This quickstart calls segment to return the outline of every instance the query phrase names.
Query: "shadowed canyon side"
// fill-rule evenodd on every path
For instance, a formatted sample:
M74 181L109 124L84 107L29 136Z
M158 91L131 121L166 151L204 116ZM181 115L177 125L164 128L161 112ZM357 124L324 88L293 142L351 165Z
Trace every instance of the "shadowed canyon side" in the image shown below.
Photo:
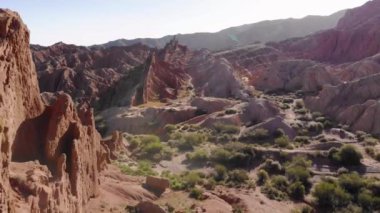
M37 78L29 47L29 32L16 12L0 9L0 47L1 73L0 77L2 81L0 106L1 124L1 155L0 204L2 212L83 212L84 205L93 197L98 196L99 172L105 165L107 156L100 143L100 136L95 127L92 111L84 106L76 109L70 96L62 93L56 94L44 94L42 99L39 93Z
M99 95L126 75L134 68L144 63L150 53L151 49L143 45L138 44L128 47L117 47L101 50L93 50L89 48L61 43L58 43L49 47L43 47L35 45L31 46L34 60L38 74L39 83L41 91L46 92L64 91L72 96L75 101L94 103L99 99Z

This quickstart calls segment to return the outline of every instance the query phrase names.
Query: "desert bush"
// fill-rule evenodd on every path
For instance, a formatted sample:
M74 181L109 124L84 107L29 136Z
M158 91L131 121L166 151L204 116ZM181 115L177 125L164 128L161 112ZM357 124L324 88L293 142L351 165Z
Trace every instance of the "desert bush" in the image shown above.
M258 177L257 182L258 185L262 185L266 183L269 179L269 177L268 173L264 170L262 170L262 169L258 171L257 176Z
M370 190L364 190L358 194L358 196L357 200L359 205L364 209L368 210L372 210L374 202L374 197Z
M237 112L237 110L235 109L230 108L232 109L226 109L225 112L226 115L236 114Z
M211 151L210 159L216 162L223 164L227 164L229 161L232 155L233 154L229 151L223 148L217 148Z
M192 161L198 163L203 163L201 162L205 163L209 158L209 156L208 152L202 149L199 149L191 153L186 154L187 160Z
M183 133L178 132L171 134L170 139L171 137L171 144L181 150L191 150L196 146L198 146L205 141L207 141L207 135L203 133L195 132L185 132Z
M310 186L309 179L311 176L309 169L308 169L311 165L311 161L308 160L302 157L294 157L290 163L285 167L285 173L290 182L294 183L295 182L299 181L307 188Z
M211 151L210 159L215 162L225 165L236 167L244 167L248 165L255 156L255 153L251 146L242 143L234 142L233 143L229 143L225 145L222 147L217 148Z
M329 120L325 120L323 123L323 125L325 129L329 129L333 128L334 125L333 122L332 122Z
M366 153L373 158L377 157L376 156L376 153L373 147L366 147L365 150Z
M227 179L227 170L225 166L221 165L216 165L214 169L215 170L214 179L217 181L221 181L225 179L226 177Z
M233 183L236 184L242 184L249 180L249 178L248 174L245 170L237 169L236 169L229 172L228 173L228 181Z
M358 150L352 145L343 145L338 151L331 155L332 159L338 163L345 166L351 166L360 165L361 162L360 162L363 157L359 150ZM329 152L329 157L330 155L330 153L331 149Z
M303 100L296 100L295 104L295 108L298 109L304 108L304 104Z
M323 124L319 122L310 122L307 126L308 131L314 133L318 134L322 132L324 128Z
M322 181L316 185L312 194L316 199L317 204L321 207L330 209L334 209L335 207L339 207L346 206L350 203L351 199L351 195L346 192L338 185L334 183L325 181Z
M286 193L280 190L279 190L271 185L270 182L266 182L266 184L265 185L261 187L261 192L266 195L269 199L278 200L276 201L281 201L287 199L288 197Z
M277 129L273 132L273 136L274 138L278 138L284 136L285 134L283 129L279 128Z
M302 115L306 115L308 111L308 110L304 108L300 108L293 111L296 113Z
M307 136L296 136L294 139L295 142L303 144L309 144L310 142L309 137Z
M294 99L290 98L285 98L281 101L286 104L290 104L294 102Z
M374 146L378 144L378 139L371 137L366 137L364 140L365 145L370 146Z
M287 147L290 143L290 140L289 140L288 136L282 136L275 139L275 144L280 147L283 148Z
M139 161L138 164L136 168L131 167L125 164L120 164L119 166L122 172L128 175L137 176L153 176L158 174L152 169L152 166L150 162L146 161Z
M260 128L258 128L244 134L242 137L243 140L254 140L261 141L266 140L270 138L268 131L268 130Z
M271 159L267 159L264 164L262 168L263 169L269 173L272 174L278 174L283 172L283 169L281 165L278 161L274 161Z
M304 198L305 194L305 188L303 184L301 182L297 181L293 183L289 186L289 195L294 199L298 200L302 200Z
M366 184L365 179L359 176L359 174L355 172L351 173L349 173L340 175L338 179L338 184L346 191L352 194L353 195L357 194L361 188L363 188Z
M277 189L281 191L282 191L286 192L289 185L289 183L286 177L282 175L274 175L276 176L272 176L270 182L271 180L271 185Z
M226 124L218 123L214 125L214 129L219 133L234 134L238 134L240 131L240 127L235 125L230 124Z
M202 200L204 199L203 192L204 194L204 190L200 188L199 188L196 187L192 188L189 195L190 197L195 199L198 200Z
M164 128L166 132L170 134L171 133L172 133L177 129L176 125L172 124L166 124Z

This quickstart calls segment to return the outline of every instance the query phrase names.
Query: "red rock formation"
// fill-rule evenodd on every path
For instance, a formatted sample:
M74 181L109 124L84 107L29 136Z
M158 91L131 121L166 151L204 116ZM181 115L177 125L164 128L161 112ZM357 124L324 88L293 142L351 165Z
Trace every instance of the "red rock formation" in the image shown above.
M81 102L88 101L92 102L96 101L101 94L128 73L131 69L144 63L148 56L151 49L143 45L138 44L128 47L114 47L106 49L90 49L86 47L58 43L48 47L32 46L32 51L37 70L40 88L44 92L50 92L63 91L71 95L74 100Z
M378 118L376 113L378 112L379 104L377 100L380 98L380 86L378 82L380 81L380 74L376 74L364 78L346 83L336 86L327 86L315 97L308 97L305 102L308 107L313 110L323 112L340 121L351 126L355 130L361 130L376 134L380 134L380 124L376 118Z
M268 92L279 91L293 91L301 90L305 92L314 92L319 90L322 86L327 84L334 85L338 84L339 80L329 72L329 68L322 64L309 60L295 59L276 49L267 46L259 45L254 45L252 46L218 53L219 56L226 57L229 61L247 69L248 73L246 76L248 82L257 89Z
M0 79L1 84L0 91L0 111L1 123L0 138L1 142L0 167L0 205L1 211L10 211L13 207L10 197L9 176L9 166L12 153L10 151L16 136L17 129L24 120L32 118L42 113L43 109L43 105L39 97L39 92L35 73L29 49L27 48L29 44L29 32L24 26L18 14L9 11L0 9L0 72L1 70Z
M339 22L336 28L311 35L303 38L288 40L272 45L298 58L307 58L324 62L339 63L356 61L374 55L380 51L380 13L378 12L380 9L380 0L373 0L360 7L349 10Z
M24 211L41 212L81 212L84 206L90 198L96 196L98 192L99 177L98 173L104 165L105 154L100 145L100 136L95 129L92 111L85 108L76 109L69 95L59 94L54 97L45 95L44 100L48 100L45 106L39 94L39 89L37 83L37 78L29 48L29 32L16 13L6 10L0 10L0 34L1 38L0 47L0 81L2 82L0 90L1 141L0 166L0 205L1 211L16 212Z

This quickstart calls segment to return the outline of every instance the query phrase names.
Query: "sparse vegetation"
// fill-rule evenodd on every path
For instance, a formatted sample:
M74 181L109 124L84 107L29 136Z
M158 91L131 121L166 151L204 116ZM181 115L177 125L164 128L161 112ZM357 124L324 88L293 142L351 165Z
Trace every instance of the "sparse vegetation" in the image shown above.
M334 161L342 165L347 166L353 166L360 165L361 162L360 162L363 157L359 150L358 150L352 145L345 145L338 150L334 149L330 149L329 153L329 157Z

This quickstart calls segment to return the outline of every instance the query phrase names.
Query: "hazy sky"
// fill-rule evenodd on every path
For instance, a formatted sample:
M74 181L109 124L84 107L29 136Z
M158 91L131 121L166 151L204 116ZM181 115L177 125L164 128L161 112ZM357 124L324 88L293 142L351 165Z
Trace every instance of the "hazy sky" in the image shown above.
M31 42L35 44L50 45L59 41L81 45L97 44L121 38L130 39L140 37L160 37L170 34L200 32L214 32L228 27L257 22L263 20L268 20L293 17L300 18L309 15L328 15L342 9L356 7L363 4L368 0L0 0L0 7L18 11L31 31Z

